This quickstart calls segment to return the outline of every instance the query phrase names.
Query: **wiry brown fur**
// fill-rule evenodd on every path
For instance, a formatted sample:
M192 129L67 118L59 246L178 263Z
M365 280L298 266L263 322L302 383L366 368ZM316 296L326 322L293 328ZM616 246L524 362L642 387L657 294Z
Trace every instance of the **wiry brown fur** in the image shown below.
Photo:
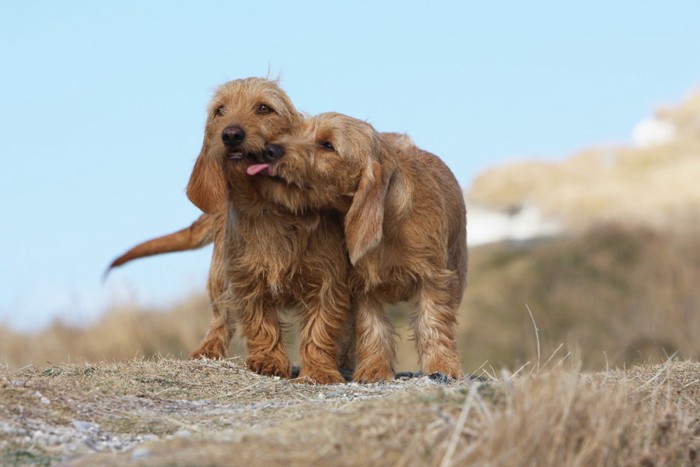
M270 185L267 196L280 199L283 193L293 191L291 208L299 209L303 204L319 209L333 208L343 214L346 245L353 266L348 277L355 309L356 367L354 379L358 381L375 381L393 378L394 343L392 327L384 312L385 304L412 300L418 309L412 323L422 372L429 373L441 372L454 378L462 374L455 340L456 314L466 285L467 263L466 234L466 212L461 190L453 174L439 158L416 147L396 134L379 134L367 123L340 114L328 113L309 119L293 134L283 136L276 142L285 149L284 155L270 167L270 172L286 180L288 186ZM323 147L326 142L333 144L333 151Z
M246 363L250 369L262 374L286 377L290 376L290 364L284 348L278 313L284 310L295 310L301 315L300 353L302 369L299 377L322 383L343 382L337 367L338 347L350 308L347 284L347 257L342 244L342 227L337 213L308 209L291 209L286 201L266 196L272 186L281 182L262 174L252 176L245 173L251 159L259 158L265 142L300 125L302 121L285 95L276 85L264 80L241 80L222 86L213 98L202 150L195 166L188 188L190 199L208 214L217 215L225 203L225 226L220 239L216 239L210 279L210 294L212 290L212 277L222 278L222 284L214 284L215 301L223 317L227 317L229 310L234 313L247 341L248 353ZM247 136L242 149L248 156L247 162L227 160L230 151L221 140L222 129L236 124L246 129ZM275 111L266 115L246 114L247 109L255 109L261 102ZM225 329L231 328L222 324L213 327L219 329L209 341L226 340ZM253 134L249 128L257 128L259 134ZM216 112L223 104L224 112Z

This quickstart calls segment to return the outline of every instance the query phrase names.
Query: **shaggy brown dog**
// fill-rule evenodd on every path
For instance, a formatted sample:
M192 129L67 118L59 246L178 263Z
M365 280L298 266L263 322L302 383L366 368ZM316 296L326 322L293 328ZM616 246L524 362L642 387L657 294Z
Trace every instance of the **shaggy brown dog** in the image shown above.
M138 258L162 253L188 250L202 247L213 241L214 245L208 280L208 292L213 310L213 318L206 336L200 346L192 352L192 357L225 358L230 341L235 332L235 316L230 316L227 309L221 305L224 289L223 252L224 242L223 238L226 213L226 186L221 174L218 160L208 157L205 151L207 141L215 139L223 144L223 137L228 138L229 160L245 168L252 163L252 154L261 153L267 141L298 126L303 119L284 91L275 82L257 78L230 81L218 88L210 105L204 145L195 165L188 186L188 195L193 203L206 212L189 227L165 236L156 238L137 245L113 261L107 271ZM226 121L230 123L227 135L210 135L209 124L226 112ZM202 185L207 185L207 197L201 195Z
M353 266L349 279L356 315L355 333L357 364L353 380L367 382L393 378L394 341L392 327L384 312L385 304L408 300L414 302L418 309L413 321L416 346L422 371L429 374L439 372L455 378L462 374L455 339L456 315L466 285L467 261L465 204L458 182L448 168L438 157L421 150L395 134L378 134L370 124L339 114L327 113L310 119L294 134L283 136L275 143L267 145L266 152L271 161L266 167L267 173L286 182L266 184L261 191L266 197L280 202L284 199L304 200L309 207L317 209L333 208L343 214L346 245Z
M282 195L271 199L266 194L286 184L275 177L264 175L264 164L251 164L251 160L262 160L266 141L300 126L302 119L281 89L268 81L248 79L226 84L217 91L212 101L203 145L188 186L188 197L208 215L221 216L221 205L226 205L225 226L220 239L216 238L211 277L223 278L223 284L214 284L215 292L226 291L217 302L223 316L233 309L247 341L247 366L260 374L289 377L290 367L284 346L277 312L288 309L297 311L301 316L300 347L301 369L300 378L308 378L319 383L343 382L337 363L338 347L350 308L346 276L348 264L342 241L342 226L337 213L308 209L298 201L295 190L288 199Z
M228 194L222 164L225 158L230 181L236 189L231 192L231 207L238 217L234 223L242 229L231 236L239 240L254 231L259 231L255 239L239 247L248 250L248 260L257 271L244 278L254 288L269 286L276 297L265 296L263 301L290 302L289 283L279 283L294 278L297 290L301 287L305 271L300 268L301 262L306 267L314 261L297 262L305 244L312 240L321 246L331 237L339 230L339 221L313 213L297 217L268 203L260 197L253 180L246 172L256 154L262 154L265 142L298 126L302 120L288 97L275 83L260 79L231 81L219 88L211 102L203 148L197 160L188 187L189 198L206 212L188 228L139 244L112 262L110 269L135 259L151 255L197 248L214 241L214 246L208 284L214 315L211 326L201 346L192 353L193 357L223 358L235 329L235 317L231 310L237 308L230 296L224 298L225 283L224 262L224 229L226 222ZM245 308L241 313L249 348L248 365L260 373L286 376L289 370L276 317L276 304L257 303L260 314ZM302 351L303 375L322 382L339 381L337 370L323 369L326 357L321 355L322 365L317 366L316 346L312 344ZM335 308L347 309L345 269L331 271L331 277L341 283L331 294ZM306 309L304 333L308 338L315 332L325 333L322 320L310 321L319 311ZM256 302L255 294L239 285L234 301L241 295L249 302ZM347 265L342 249L334 248L332 262ZM328 298L322 294L314 298L301 297L309 302ZM246 213L257 211L264 219L254 219ZM274 267L266 268L268 259L274 259ZM316 341L329 346L326 337ZM297 250L286 247L291 240ZM240 255L232 255L230 259L241 259ZM329 269L316 265L321 272ZM337 332L333 329L328 335L334 336ZM251 248L258 245L256 254Z

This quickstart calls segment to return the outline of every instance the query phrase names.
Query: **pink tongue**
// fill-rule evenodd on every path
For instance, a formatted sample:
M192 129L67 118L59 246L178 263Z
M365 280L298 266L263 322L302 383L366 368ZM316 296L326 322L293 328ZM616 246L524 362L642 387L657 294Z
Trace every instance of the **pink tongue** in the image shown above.
M251 176L255 175L259 173L268 169L270 165L266 164L253 164L247 168L247 174Z

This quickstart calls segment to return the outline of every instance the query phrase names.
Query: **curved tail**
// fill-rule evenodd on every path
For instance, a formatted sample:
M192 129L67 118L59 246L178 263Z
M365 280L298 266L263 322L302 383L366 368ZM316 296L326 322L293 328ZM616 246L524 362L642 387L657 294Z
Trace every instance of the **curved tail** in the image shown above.
M103 275L104 280L111 270L133 260L145 257L166 253L176 252L197 249L205 246L214 241L215 231L216 215L204 213L188 227L172 233L143 242L135 246L120 256L113 260Z

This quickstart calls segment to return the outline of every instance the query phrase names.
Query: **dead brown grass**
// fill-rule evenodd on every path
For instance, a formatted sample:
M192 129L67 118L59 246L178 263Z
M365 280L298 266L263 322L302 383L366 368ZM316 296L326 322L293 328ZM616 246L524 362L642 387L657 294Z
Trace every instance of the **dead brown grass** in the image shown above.
M194 296L167 310L146 309L133 306L121 306L106 313L95 322L83 327L68 325L59 320L47 328L36 332L20 333L0 326L0 362L13 367L34 364L73 362L77 363L104 360L128 360L138 356L150 357L161 354L186 358L201 340L205 334L211 315L208 299L203 294ZM241 354L240 343L233 343L233 351Z
M485 374L486 381L463 380L449 385L438 384L425 378L388 384L311 386L260 376L245 371L239 360L217 362L156 359L107 364L69 365L0 371L0 464L18 463L84 465L437 465L551 466L566 465L692 465L698 461L700 442L700 363L673 360L660 365L585 374L559 360L533 372Z
M595 228L582 235L531 245L503 244L471 250L470 283L463 305L461 349L466 369L476 368L485 361L496 367L513 367L535 359L535 334L527 307L531 310L538 328L542 355L549 355L561 346L559 357L573 350L580 356L584 369L593 370L631 365L635 363L660 363L675 353L682 358L700 359L700 287L700 248L697 231L662 233L651 230L608 225Z

